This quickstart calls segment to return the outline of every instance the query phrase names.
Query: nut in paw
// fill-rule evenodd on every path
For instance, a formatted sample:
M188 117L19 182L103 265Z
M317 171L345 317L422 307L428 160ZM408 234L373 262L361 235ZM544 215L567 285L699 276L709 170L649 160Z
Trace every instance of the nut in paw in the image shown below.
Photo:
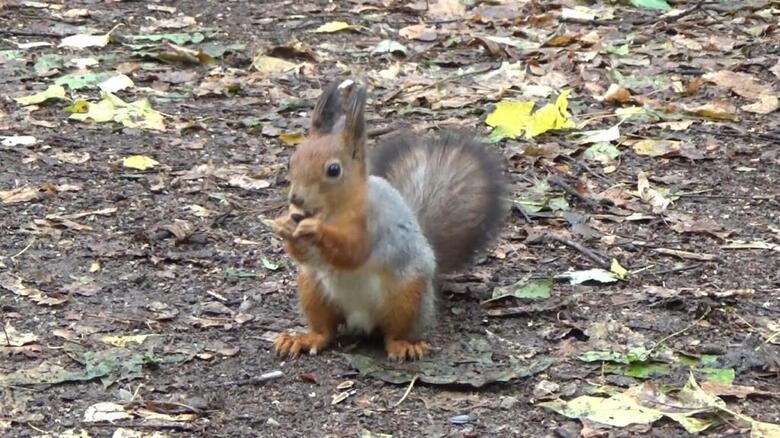
M308 239L318 241L321 233L321 229L322 223L319 219L307 218L299 222L293 234L293 239Z
M292 239L297 225L292 219L289 215L285 215L278 218L273 221L272 229L275 234L282 238L287 240Z

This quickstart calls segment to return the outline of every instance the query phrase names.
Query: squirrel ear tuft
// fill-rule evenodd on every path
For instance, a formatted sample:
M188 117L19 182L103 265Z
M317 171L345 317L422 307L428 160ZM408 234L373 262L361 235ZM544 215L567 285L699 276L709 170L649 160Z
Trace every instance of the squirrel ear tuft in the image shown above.
M345 104L345 125L342 134L345 146L349 149L353 159L364 160L365 156L366 129L364 113L367 96L367 92L365 87L353 81L349 80L343 82L341 88L343 97Z
M342 92L339 88L341 81L334 81L327 86L316 103L312 113L311 128L312 133L322 135L332 133L337 122L343 114Z

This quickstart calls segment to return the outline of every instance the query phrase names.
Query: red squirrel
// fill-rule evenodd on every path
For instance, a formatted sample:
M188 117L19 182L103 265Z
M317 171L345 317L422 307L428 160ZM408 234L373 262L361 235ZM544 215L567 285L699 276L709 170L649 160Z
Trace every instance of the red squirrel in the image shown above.
M273 231L284 240L286 252L299 264L298 283L299 304L310 329L304 334L283 333L275 340L274 348L277 354L296 357L302 352L317 354L334 341L340 326L368 334L380 332L389 358L399 360L420 359L430 347L424 335L435 324L436 276L463 268L477 252L485 248L503 226L505 183L497 156L470 136L449 132L429 141L412 135L403 135L367 150L365 116L366 88L350 79L330 84L323 92L313 110L310 133L291 157L289 169L289 209L273 223Z

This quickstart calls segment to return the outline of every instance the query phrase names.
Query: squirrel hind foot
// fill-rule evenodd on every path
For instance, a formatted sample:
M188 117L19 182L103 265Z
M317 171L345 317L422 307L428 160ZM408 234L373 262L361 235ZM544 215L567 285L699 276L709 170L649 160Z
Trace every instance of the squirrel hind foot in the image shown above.
M390 359L402 362L406 360L419 360L424 356L426 352L430 350L430 345L424 342L413 342L405 340L386 340L386 351Z
M307 352L311 355L315 355L322 351L330 342L330 337L321 333L313 332L299 335L286 333L279 335L274 342L274 349L277 355L293 357L294 358L299 356L301 352Z

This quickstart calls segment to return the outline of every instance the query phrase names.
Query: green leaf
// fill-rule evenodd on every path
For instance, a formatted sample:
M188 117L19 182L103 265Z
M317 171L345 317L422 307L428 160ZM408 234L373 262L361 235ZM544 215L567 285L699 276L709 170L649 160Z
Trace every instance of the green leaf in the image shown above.
M260 259L264 267L265 268L269 270L275 271L279 269L280 265L276 263L275 263L268 259L264 257Z
M697 369L704 378L704 379L724 384L731 385L735 378L735 370L730 368L699 368Z
M672 9L670 5L664 0L631 0L631 3L635 6L650 9L658 10L667 11Z
M481 302L484 304L507 298L515 298L529 300L546 299L550 297L553 284L552 278L536 282L527 282L526 278L509 286L502 286L494 288L492 298Z
M40 75L54 69L61 68L63 65L60 55L56 54L42 54L37 60L34 67L36 74Z
M548 200L547 204L551 211L567 211L571 209L565 197L555 197Z
M55 84L66 86L72 90L78 90L86 88L96 88L99 83L110 78L113 74L110 72L101 72L97 73L73 74L63 75L55 80Z
M167 33L159 34L137 35L130 35L125 38L134 41L149 41L153 42L168 41L178 45L184 45L188 43L196 44L205 40L205 35L199 32L193 33Z

